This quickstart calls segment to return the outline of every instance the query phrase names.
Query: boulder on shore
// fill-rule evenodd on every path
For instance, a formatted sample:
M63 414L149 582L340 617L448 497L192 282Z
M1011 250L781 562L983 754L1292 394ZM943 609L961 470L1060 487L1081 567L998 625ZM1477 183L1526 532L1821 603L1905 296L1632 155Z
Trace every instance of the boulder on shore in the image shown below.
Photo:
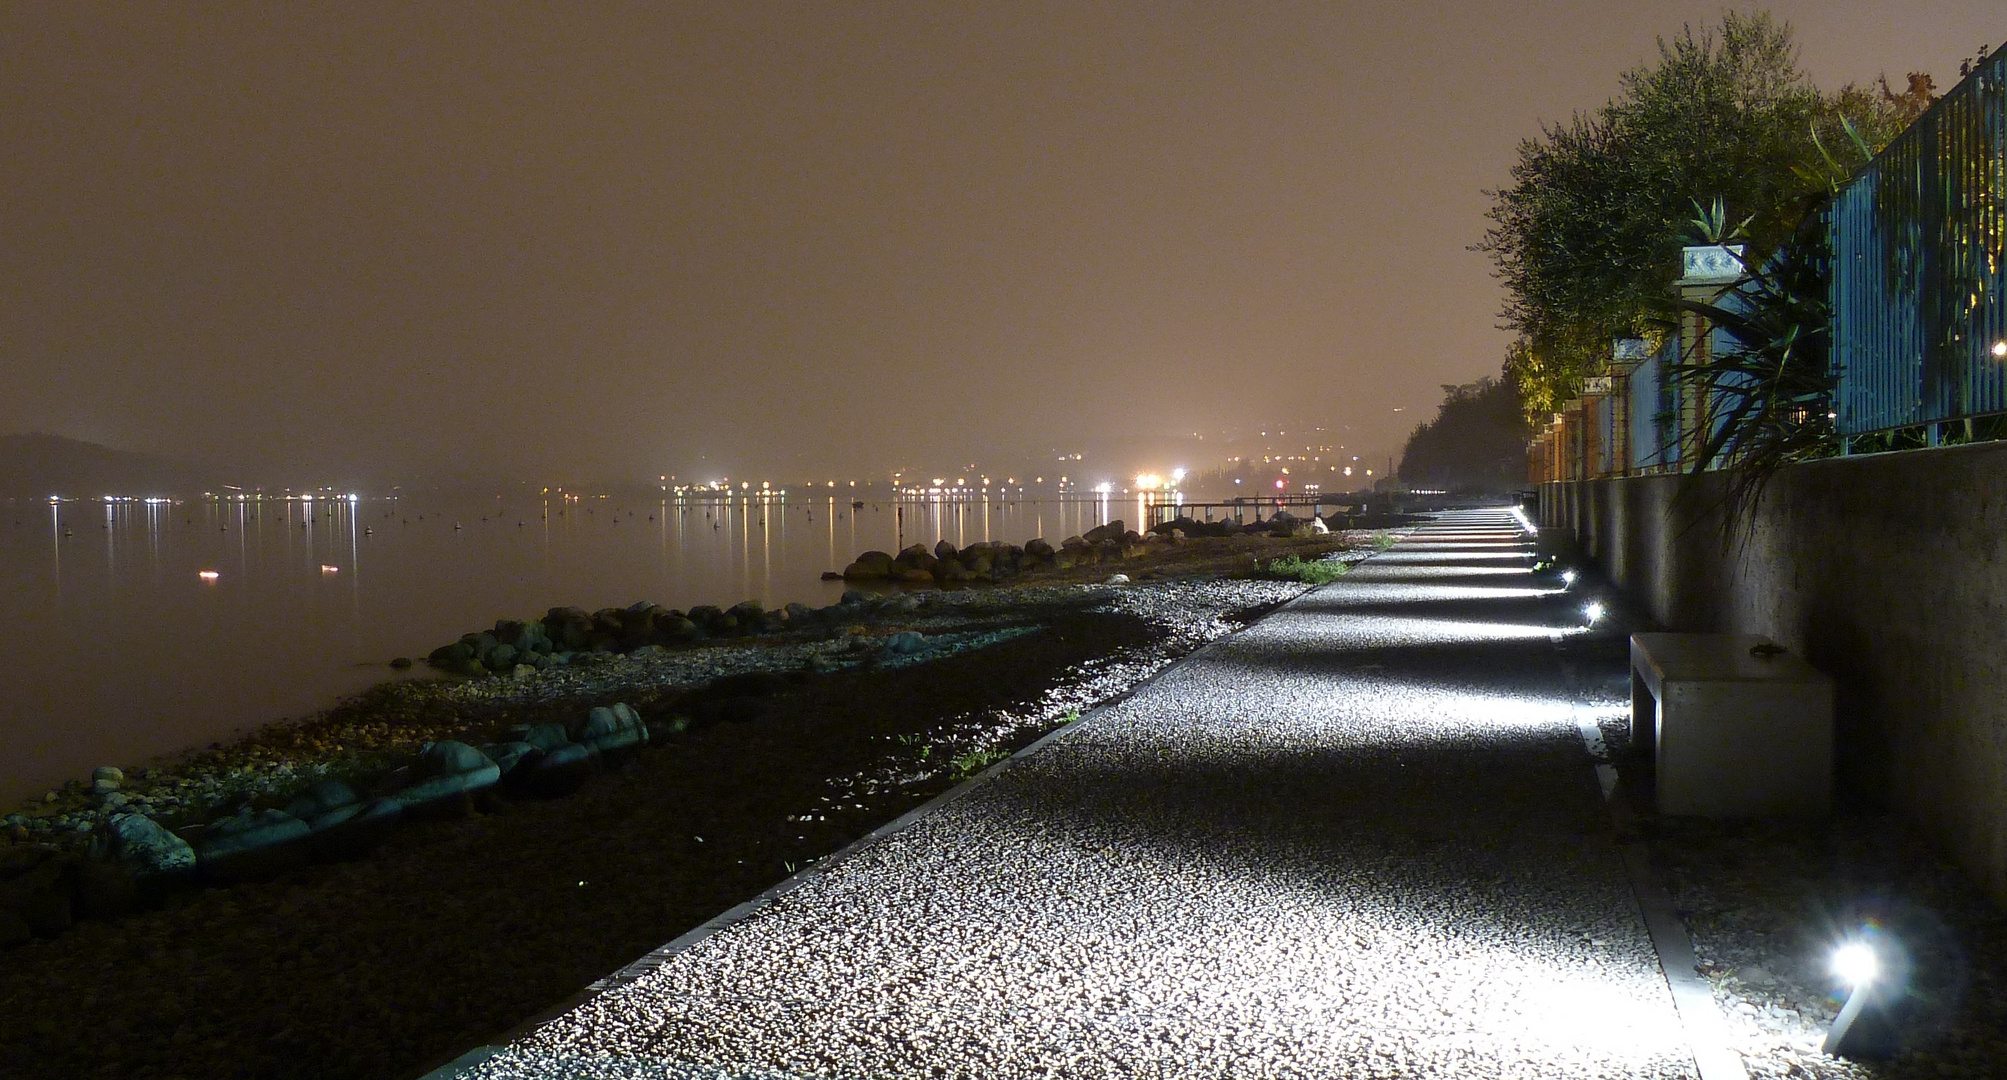
M418 812L442 811L456 807L464 801L464 797L494 785L500 778L499 766L473 747L463 742L447 740L427 745L421 752L412 774L416 781L392 796L408 811Z
M863 553L844 569L841 576L846 580L868 580L883 579L891 574L894 559L891 554L876 550L870 550Z
M598 750L591 746L573 743L567 743L547 751L539 751L512 775L512 786L528 794L543 798L558 798L575 792L587 783L598 769L600 758Z
M101 917L116 916L149 906L170 890L191 883L195 875L197 862L195 851L186 841L140 813L118 813L103 820L95 831L89 850L91 857L79 867L78 892L86 913Z
M1117 519L1089 530L1082 538L1088 544L1095 544L1105 540L1120 540L1127 531L1124 520Z
M306 864L308 840L311 834L309 826L298 818L278 810L253 811L248 810L223 819L204 829L193 845L200 875L207 881L222 883L262 880Z
M593 707L574 733L574 741L581 745L589 746L603 754L619 753L637 748L647 742L648 734L646 726L632 708L623 702L609 707Z

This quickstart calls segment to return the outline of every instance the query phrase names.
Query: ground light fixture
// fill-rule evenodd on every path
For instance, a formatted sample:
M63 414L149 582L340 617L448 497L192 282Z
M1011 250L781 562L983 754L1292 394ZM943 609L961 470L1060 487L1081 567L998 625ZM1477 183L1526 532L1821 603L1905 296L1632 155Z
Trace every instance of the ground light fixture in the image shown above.
M1562 572L1561 577L1563 584L1564 590L1570 587L1574 584L1578 577L1577 571L1570 569Z
M1605 605L1598 601L1592 601L1583 607L1582 612L1589 625L1593 626L1604 618L1607 613Z
M1833 973L1849 986L1849 995L1841 1011L1830 1028L1822 1048L1826 1054L1849 1057L1878 1056L1887 1051L1891 1033L1883 1029L1885 1024L1861 1023L1863 1014L1873 1003L1882 974L1879 956L1871 945L1864 941L1853 941L1842 945L1834 952L1831 963Z

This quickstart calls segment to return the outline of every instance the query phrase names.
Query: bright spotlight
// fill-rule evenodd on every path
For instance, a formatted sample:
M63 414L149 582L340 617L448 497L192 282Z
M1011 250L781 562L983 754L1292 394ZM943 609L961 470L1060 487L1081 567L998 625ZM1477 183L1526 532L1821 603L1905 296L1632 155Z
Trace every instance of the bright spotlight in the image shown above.
M1848 998L1829 1029L1822 1048L1826 1054L1854 1058L1886 1057L1894 1053L1901 1044L1901 1031L1882 1006L1887 1003L1878 999L1882 963L1874 948L1863 940L1844 944L1834 952L1831 961L1832 972L1851 986Z
M1583 607L1583 613L1589 624L1593 625L1602 620L1607 613L1605 606L1599 602L1592 602Z
M1832 968L1835 974L1852 987L1860 987L1871 983L1879 973L1879 964L1875 953L1870 946L1857 942L1844 945L1836 951L1832 959Z
M1563 572L1561 576L1564 585L1564 589L1573 585L1577 579L1578 575L1577 571L1571 569Z
M2007 359L2007 340L2003 340L1995 342L1991 349L1991 354L1996 358L2003 359Z

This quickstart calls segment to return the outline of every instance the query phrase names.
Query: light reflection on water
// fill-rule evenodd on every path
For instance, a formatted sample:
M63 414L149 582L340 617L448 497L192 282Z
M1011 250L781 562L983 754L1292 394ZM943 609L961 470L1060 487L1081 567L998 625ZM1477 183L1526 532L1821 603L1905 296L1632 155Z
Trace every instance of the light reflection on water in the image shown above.
M1137 528L1141 514L1133 501L1097 495L1047 501L941 496L851 507L848 496L752 495L711 500L622 497L381 498L247 501L0 503L0 625L8 629L0 725L0 814L20 797L105 763L131 764L281 717L302 715L393 674L384 664L395 655L414 657L500 617L536 616L554 605L624 606L640 599L683 609L699 604L834 602L844 585L818 579L871 547L893 552L905 544L1065 538L1119 516Z

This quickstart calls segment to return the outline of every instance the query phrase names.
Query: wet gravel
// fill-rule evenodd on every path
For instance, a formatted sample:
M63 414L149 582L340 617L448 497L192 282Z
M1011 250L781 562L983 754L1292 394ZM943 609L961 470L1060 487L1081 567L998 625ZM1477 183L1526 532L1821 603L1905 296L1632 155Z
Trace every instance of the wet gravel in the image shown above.
M1555 661L1550 632L1579 622L1570 605L1529 586L1519 534L1500 513L1461 514L1164 673L1132 695L991 772L911 824L822 864L756 910L685 947L663 952L465 1074L485 1078L616 1077L1685 1077L1691 1057L1626 878Z

